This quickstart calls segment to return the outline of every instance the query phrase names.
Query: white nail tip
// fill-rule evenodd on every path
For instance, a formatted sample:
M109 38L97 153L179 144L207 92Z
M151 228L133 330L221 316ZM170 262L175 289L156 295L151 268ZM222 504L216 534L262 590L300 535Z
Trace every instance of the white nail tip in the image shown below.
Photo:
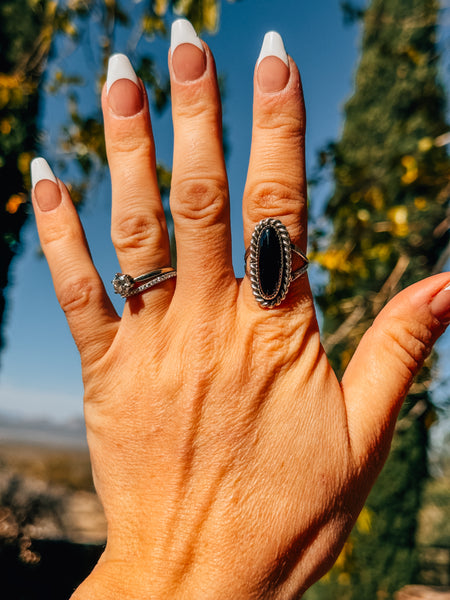
M44 180L49 180L57 184L57 180L47 161L43 157L39 157L32 160L30 168L31 168L31 173L32 187L34 188L39 181Z
M201 41L197 35L193 26L187 19L179 19L173 22L171 30L171 42L170 49L172 54L178 46L185 43L191 43L202 51L203 51L203 47Z
M108 64L108 68L106 85L107 93L109 93L110 88L117 80L124 79L128 79L138 85L138 79L129 59L125 54L115 54L110 57Z
M450 283L448 286L443 289L443 291L450 291Z
M278 32L271 31L266 33L264 38L259 56L257 62L257 66L265 58L269 56L274 56L280 58L288 67L289 65L288 57L287 55L282 38Z

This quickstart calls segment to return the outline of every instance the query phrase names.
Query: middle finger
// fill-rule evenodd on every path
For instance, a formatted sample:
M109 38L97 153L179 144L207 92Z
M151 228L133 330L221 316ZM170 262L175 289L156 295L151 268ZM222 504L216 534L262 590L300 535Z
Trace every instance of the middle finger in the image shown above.
M223 149L220 99L213 58L207 46L200 41L190 23L183 18L174 23L172 30L171 51L169 59L171 78L172 104L174 132L174 150L171 203L177 246L177 291L184 298L199 294L209 300L216 294L222 294L236 285L231 259L231 241L228 188Z

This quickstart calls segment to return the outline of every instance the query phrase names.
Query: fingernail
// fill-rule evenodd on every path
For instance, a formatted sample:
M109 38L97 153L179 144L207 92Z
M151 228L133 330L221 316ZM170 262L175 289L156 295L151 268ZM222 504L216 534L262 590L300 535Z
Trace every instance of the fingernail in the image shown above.
M109 58L106 86L109 104L114 113L119 116L126 117L132 116L138 113L143 107L143 98L138 79L128 57L123 54L114 54Z
M262 92L268 93L272 93L280 91L285 87L289 79L289 62L282 38L276 31L270 31L265 35L259 56L257 62L257 78L258 84Z
M441 321L444 325L450 324L450 284L439 292L433 299L430 305L431 311L435 317Z
M38 206L41 211L46 212L57 208L61 202L61 193L55 176L46 160L42 156L32 160L31 165L31 177L34 194Z
M177 80L183 82L194 81L200 77L204 73L206 66L205 55L201 41L197 35L191 23L185 19L178 19L172 24L171 35L171 43L170 47L173 70Z

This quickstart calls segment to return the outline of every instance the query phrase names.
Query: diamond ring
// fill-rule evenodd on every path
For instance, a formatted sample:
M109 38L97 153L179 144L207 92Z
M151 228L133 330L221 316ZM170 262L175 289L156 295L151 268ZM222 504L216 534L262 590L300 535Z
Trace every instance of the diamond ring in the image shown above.
M176 270L172 267L165 267L163 268L157 269L134 278L128 274L116 273L112 282L115 294L120 294L124 299L138 294L160 283L176 276L177 274Z
M250 279L253 295L262 308L273 308L279 305L286 297L290 284L306 272L310 263L304 253L296 246L292 244L288 231L281 221L277 219L267 218L262 220L255 226L250 245L245 254L246 272ZM293 272L293 253L301 259L302 264Z

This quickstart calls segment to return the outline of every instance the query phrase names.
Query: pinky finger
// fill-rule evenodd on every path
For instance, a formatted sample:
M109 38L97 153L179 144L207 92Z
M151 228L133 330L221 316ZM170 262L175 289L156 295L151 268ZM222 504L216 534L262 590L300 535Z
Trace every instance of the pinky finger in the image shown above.
M61 181L57 180L45 159L39 158L32 161L31 170L33 188L32 197L40 241L50 269L58 301L65 313L72 334L80 352L83 365L88 366L103 356L111 345L118 327L119 319L106 292L102 282L93 264L82 226L67 189Z

